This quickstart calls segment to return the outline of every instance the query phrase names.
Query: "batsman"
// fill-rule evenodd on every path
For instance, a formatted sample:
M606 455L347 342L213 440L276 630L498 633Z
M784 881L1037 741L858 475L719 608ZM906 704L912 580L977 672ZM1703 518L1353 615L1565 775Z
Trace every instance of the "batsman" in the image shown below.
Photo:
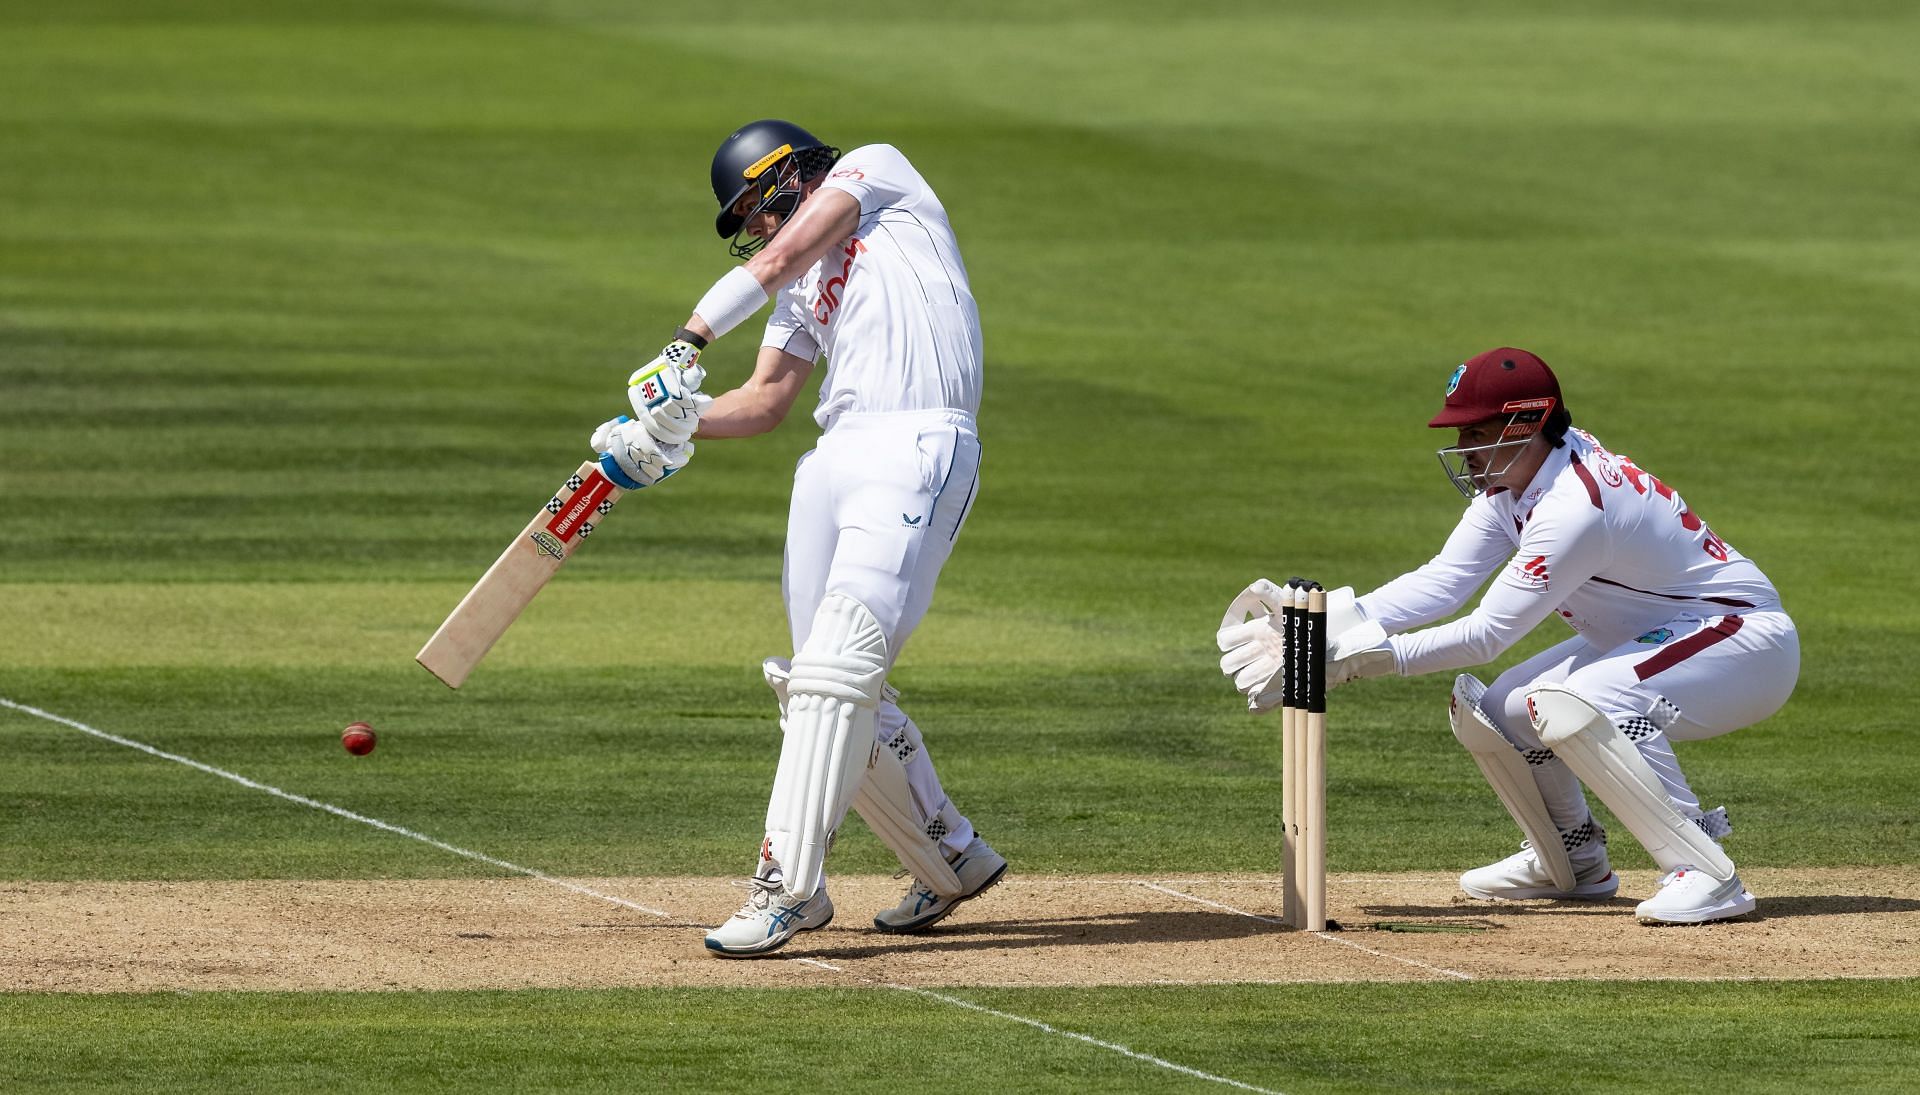
M727 136L711 162L717 233L743 263L717 280L659 356L631 376L628 391L632 412L601 425L590 441L609 477L627 489L648 486L686 466L697 440L763 435L783 422L820 360L829 362L814 415L823 434L796 466L781 580L794 655L767 659L762 669L780 704L783 735L761 843L744 906L705 937L707 950L724 958L767 954L833 918L823 862L848 808L856 809L914 878L901 902L873 918L878 931L923 931L999 880L1008 866L945 794L915 722L901 709L885 678L932 602L934 587L976 498L982 447L976 429L985 362L978 311L947 212L918 170L893 146L872 143L843 154L792 122L761 119ZM710 398L701 391L700 352L772 303L752 375L739 387Z
M1456 678L1448 709L1453 734L1471 755L1525 836L1518 854L1461 875L1462 890L1477 899L1611 899L1620 887L1607 853L1607 835L1588 808L1583 783L1644 846L1663 873L1657 890L1635 910L1643 924L1695 924L1743 916L1757 907L1720 842L1732 831L1724 808L1705 810L1679 765L1673 743L1716 737L1761 721L1783 707L1795 684L1800 664L1797 631L1767 575L1714 531L1673 488L1573 425L1556 376L1538 356L1521 349L1496 347L1452 369L1433 428L1457 431L1457 444L1438 450L1442 467L1469 504L1435 558L1358 599L1330 594L1327 685L1389 673L1412 676L1479 665L1495 658L1549 616L1558 615L1575 635L1501 673L1489 686L1464 673ZM1258 712L1278 701L1270 685L1274 629L1266 616L1221 628L1222 667ZM1483 598L1469 614L1438 626L1424 626L1455 614L1491 578ZM1236 604L1257 602L1263 589L1258 582Z

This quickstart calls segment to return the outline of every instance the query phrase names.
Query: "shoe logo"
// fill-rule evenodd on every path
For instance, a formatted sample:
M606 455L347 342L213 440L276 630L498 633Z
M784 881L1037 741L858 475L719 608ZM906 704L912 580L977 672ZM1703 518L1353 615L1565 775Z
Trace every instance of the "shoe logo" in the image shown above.
M770 925L767 933L769 937L788 926L788 922L799 917L801 910L801 906L797 905L790 908L773 911L770 915Z
M1662 644L1671 638L1674 633L1670 628L1660 627L1637 637L1634 641L1641 644L1657 645Z
M908 527L918 527L922 519L922 516L909 516L903 513L902 518L904 525Z

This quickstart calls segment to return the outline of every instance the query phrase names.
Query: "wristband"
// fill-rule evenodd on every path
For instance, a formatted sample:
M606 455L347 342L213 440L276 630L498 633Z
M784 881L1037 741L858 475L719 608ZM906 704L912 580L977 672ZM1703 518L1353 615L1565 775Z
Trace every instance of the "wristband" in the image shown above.
M707 340L685 326L675 328L674 340L685 342L693 346L698 350L704 350L708 344Z
M716 282L693 310L713 332L715 338L721 337L753 315L769 298L766 291L754 276L742 266L733 269Z

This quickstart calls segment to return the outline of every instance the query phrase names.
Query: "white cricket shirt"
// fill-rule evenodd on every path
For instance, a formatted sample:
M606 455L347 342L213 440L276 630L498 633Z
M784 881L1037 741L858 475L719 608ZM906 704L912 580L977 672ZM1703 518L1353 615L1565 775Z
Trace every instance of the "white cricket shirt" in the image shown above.
M840 414L954 409L970 416L978 412L983 380L983 344L978 311L946 211L924 179L902 154L891 145L867 145L843 155L822 185L849 193L859 202L860 218L855 233L777 295L762 344L817 362L824 353L829 365L814 418L827 429Z
M1387 630L1403 676L1479 665L1494 658L1550 614L1558 614L1596 649L1612 650L1682 615L1713 616L1779 606L1778 593L1758 567L1713 533L1670 487L1635 466L1629 457L1608 452L1590 433L1570 430L1565 448L1555 449L1524 491L1487 493L1474 498L1439 554L1425 565L1359 598L1360 607ZM1495 569L1500 572L1473 613L1447 624L1408 634L1392 634L1456 612Z

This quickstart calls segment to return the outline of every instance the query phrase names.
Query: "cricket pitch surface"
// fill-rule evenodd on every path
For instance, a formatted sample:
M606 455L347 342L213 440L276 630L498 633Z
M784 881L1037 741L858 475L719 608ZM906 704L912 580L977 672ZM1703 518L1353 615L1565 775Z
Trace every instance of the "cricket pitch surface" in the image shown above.
M896 902L904 884L883 876L832 878L836 920L766 959L721 961L703 951L702 932L737 908L745 892L715 878L166 882L0 882L0 990L96 992L236 990L370 990L657 986L1062 986L1534 979L1733 979L1920 976L1920 868L1878 867L1741 872L1761 901L1756 917L1704 926L1652 928L1636 923L1632 908L1657 882L1653 871L1624 872L1620 897L1605 903L1473 901L1460 893L1451 874L1337 875L1329 880L1330 915L1344 930L1305 934L1281 927L1279 878L1253 875L1154 877L1020 875L1015 873L923 936L885 936L870 928L873 913Z

